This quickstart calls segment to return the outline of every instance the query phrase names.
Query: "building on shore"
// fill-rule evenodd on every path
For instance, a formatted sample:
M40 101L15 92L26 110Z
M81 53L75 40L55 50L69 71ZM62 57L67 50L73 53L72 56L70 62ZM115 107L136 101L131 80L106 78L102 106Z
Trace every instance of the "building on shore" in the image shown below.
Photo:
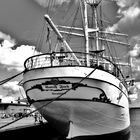
M6 102L1 102L1 99L0 101L0 117L5 116L5 117L9 117L12 115L10 114L20 113L18 112L25 113L26 113L31 110L31 109L30 105L24 102L21 102L19 101L15 103L13 102L4 103Z

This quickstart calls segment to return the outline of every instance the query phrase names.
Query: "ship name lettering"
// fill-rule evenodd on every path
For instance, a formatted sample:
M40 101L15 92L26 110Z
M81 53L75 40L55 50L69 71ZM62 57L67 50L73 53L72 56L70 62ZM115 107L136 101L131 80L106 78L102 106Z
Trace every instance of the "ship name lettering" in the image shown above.
M43 85L42 88L47 91L58 91L67 90L71 88L72 87L71 84L63 85L65 84L60 84L58 85Z

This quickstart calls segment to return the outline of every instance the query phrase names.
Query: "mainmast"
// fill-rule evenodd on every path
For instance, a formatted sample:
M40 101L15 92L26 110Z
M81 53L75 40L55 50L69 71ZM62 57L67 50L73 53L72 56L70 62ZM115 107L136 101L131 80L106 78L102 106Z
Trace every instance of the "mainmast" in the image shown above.
M82 10L83 21L84 27L84 29L85 43L87 56L86 54L86 62L88 67L90 65L89 58L89 54L88 56L89 50L89 33L91 32L95 32L95 47L97 51L100 49L99 46L99 30L97 16L97 7L100 2L96 2L96 0L81 0ZM89 29L88 22L88 18L87 13L88 15L87 10L87 5L89 5L91 7L93 15L93 20L95 24L95 27L91 29L90 27Z
M92 4L91 5L94 15L94 18L93 16L95 23L95 29L98 29L98 25L97 14L97 7L99 3L96 2L96 0L94 0ZM95 33L95 40L96 50L98 51L100 49L99 46L99 39L98 41L99 36L99 32L97 30Z
M83 19L84 29L85 42L86 50L86 54L87 52L86 57L86 62L87 66L90 66L89 57L88 52L89 54L89 39L88 35L89 37L88 32L89 34L88 28L88 24L87 11L87 5L86 0L81 0L81 5L82 9L81 10Z

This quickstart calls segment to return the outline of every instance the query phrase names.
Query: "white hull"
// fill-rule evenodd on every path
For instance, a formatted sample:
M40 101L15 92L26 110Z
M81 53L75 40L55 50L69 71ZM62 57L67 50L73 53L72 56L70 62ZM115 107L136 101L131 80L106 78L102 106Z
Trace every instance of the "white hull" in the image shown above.
M39 110L46 120L56 128L61 134L65 135L69 138L80 136L90 136L107 134L121 131L129 127L130 123L129 116L129 109L128 105L127 90L116 77L109 73L105 71L97 69L87 78L82 81L81 80L91 72L95 68L81 67L51 67L49 68L33 69L24 73L24 88L29 99L37 109L43 105L46 105ZM74 85L78 83L77 87ZM61 94L66 93L63 95Z

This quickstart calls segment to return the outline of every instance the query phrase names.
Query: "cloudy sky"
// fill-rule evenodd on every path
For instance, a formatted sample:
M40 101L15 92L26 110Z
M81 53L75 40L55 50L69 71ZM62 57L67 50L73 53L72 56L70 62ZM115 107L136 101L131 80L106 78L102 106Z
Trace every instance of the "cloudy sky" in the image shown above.
M43 17L47 10L47 6L49 3L49 1L53 4L59 6L63 4L64 5L68 4L71 0L5 0L0 0L0 41L2 40L0 47L0 81L4 79L14 75L20 72L24 69L23 66L24 60L35 53L35 46L43 25ZM132 45L133 50L130 52L128 52L132 57L136 59L135 65L137 65L136 69L137 73L137 77L140 77L139 70L140 70L139 66L140 62L139 63L140 51L140 0L116 0L118 1L110 0L102 0L103 4L104 17L104 20L107 20L112 23L108 28L111 31L120 31L129 35L129 40ZM22 78L22 77L14 79L0 87L0 98L3 98L3 101L11 100L14 97L18 98L19 93L21 97L25 95L21 95L22 89L17 85ZM65 12L61 8L60 14L56 16L60 18ZM53 9L52 12L56 12L56 9ZM12 47L16 44L16 48Z

